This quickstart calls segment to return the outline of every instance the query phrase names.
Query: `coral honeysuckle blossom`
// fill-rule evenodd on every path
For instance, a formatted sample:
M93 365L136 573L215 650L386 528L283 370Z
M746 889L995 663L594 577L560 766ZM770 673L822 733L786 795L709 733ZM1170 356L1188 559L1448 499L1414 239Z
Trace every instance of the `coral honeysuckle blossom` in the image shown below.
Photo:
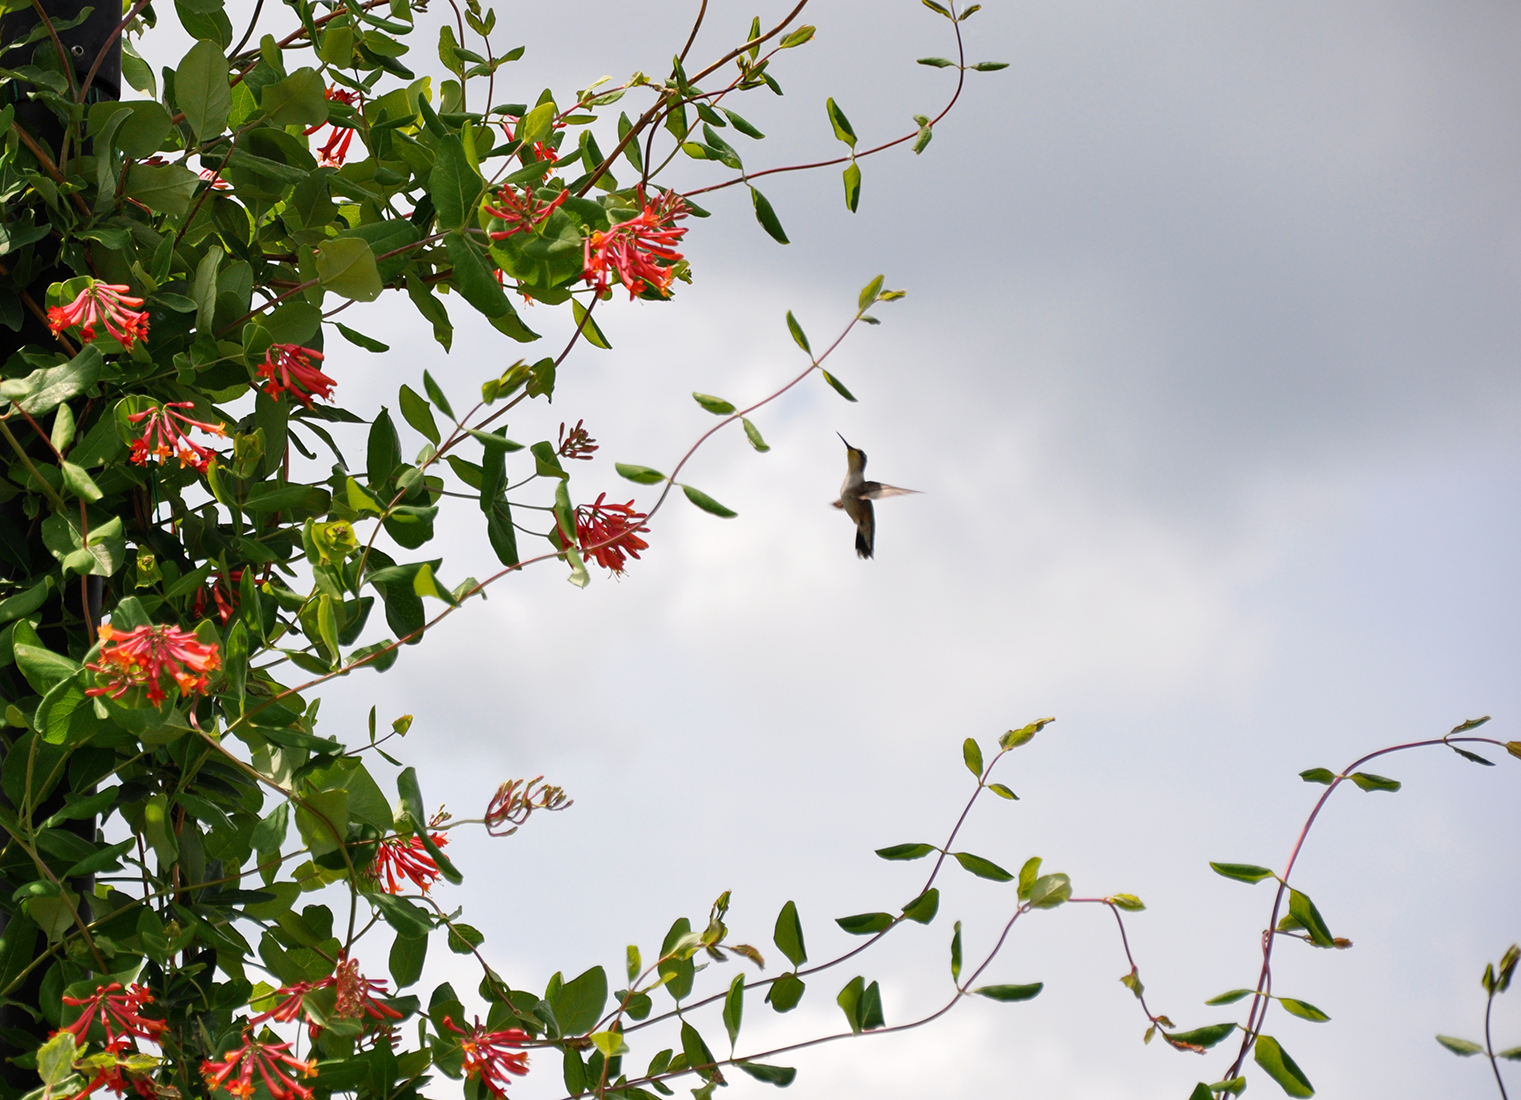
M386 893L396 894L403 891L402 878L409 880L423 893L427 893L441 872L419 836L406 838L390 837L380 842L371 873L377 880L384 879L383 887ZM447 837L440 833L432 833L431 838L440 849L447 844Z
M555 198L547 202L542 200L529 188L517 190L510 186L503 186L497 195L498 206L485 205L486 212L508 224L508 229L490 232L491 240L501 240L521 232L528 232L548 218L569 196L569 190L561 190Z
M206 1060L200 1068L208 1091L215 1091L219 1088L243 1100L247 1100L255 1091L253 1076L256 1070L274 1100L288 1100L292 1097L310 1100L313 1090L301 1084L286 1071L295 1071L307 1079L317 1075L317 1059L302 1061L289 1053L291 1044L287 1042L264 1042L246 1034L243 1046L230 1052L220 1061ZM237 1077L229 1081L236 1069Z
M388 1027L391 1021L402 1019L402 1013L376 999L388 995L386 982L366 978L360 973L358 961L341 953L334 974L315 982L303 982L279 988L272 996L281 999L274 1008L250 1019L250 1024L257 1025L267 1021L290 1022L305 1012L309 1023L316 1026L304 1004L307 994L332 987L336 992L334 1012L339 1018L356 1020L366 1017Z
M156 706L167 698L161 682L164 675L168 675L184 695L204 693L209 681L209 673L221 667L218 646L201 643L196 635L173 626L147 625L120 633L108 623L99 627L101 647L97 660L84 666L107 681L86 690L91 697L105 695L118 700L134 687L146 687L148 701Z
M583 279L600 294L610 288L610 272L615 271L632 299L650 288L667 297L673 276L672 267L684 258L675 248L687 230L673 223L689 213L680 195L667 191L653 205L641 194L642 212L635 217L613 225L606 231L594 231L585 242Z
M477 1019L475 1025L468 1030L459 1029L447 1015L444 1020L446 1028L461 1037L460 1044L464 1056L463 1066L466 1076L479 1079L485 1088L500 1100L505 1100L505 1090L510 1081L509 1075L524 1076L528 1071L528 1055L525 1051L507 1049L520 1046L531 1038L525 1031L515 1028L489 1032Z
M58 1030L72 1034L82 1045L92 1024L98 1021L106 1034L106 1051L118 1052L127 1048L132 1039L141 1039L156 1043L168 1026L166 1021L141 1016L140 1009L145 1005L153 1003L154 999L148 988L135 983L126 989L119 983L97 986L94 994L87 998L61 997L63 1004L84 1009L72 1023Z
M328 123L320 123L303 131L306 136L314 134L325 126L330 126L332 132L317 152L320 167L339 167L343 165L354 136L355 130L351 128L334 126ZM346 105L352 105L359 97L357 93L329 86L324 93L327 100L340 102Z
M191 440L184 429L196 429L226 439L225 427L196 420L176 410L194 408L193 402L182 402L168 402L126 417L130 424L137 425L147 421L141 436L131 444L130 461L138 465L146 465L151 454L161 461L177 456L182 468L191 467L204 474L214 451Z
M650 529L641 525L647 514L635 511L632 500L624 504L604 504L606 493L602 493L592 505L580 505L575 512L576 536L581 550L617 576L625 573L626 557L640 558L639 552L648 548L648 543L638 536Z
M276 400L285 392L306 407L311 407L313 397L330 400L336 381L321 371L313 361L321 362L324 357L321 352L293 344L274 344L267 350L264 362L258 369L258 375L266 380L262 390L269 396Z
M148 312L135 308L143 305L143 299L130 296L130 287L123 284L107 284L92 280L69 305L49 307L48 326L55 335L75 326L81 326L81 337L84 342L94 341L98 335L95 325L102 324L110 335L129 351L137 339L147 340L149 319Z

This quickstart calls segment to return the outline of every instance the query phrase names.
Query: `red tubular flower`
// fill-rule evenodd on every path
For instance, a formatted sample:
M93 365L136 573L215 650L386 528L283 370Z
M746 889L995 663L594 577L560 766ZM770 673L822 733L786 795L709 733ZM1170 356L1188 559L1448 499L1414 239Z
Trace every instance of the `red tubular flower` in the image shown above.
M673 223L688 214L683 200L673 192L667 192L652 206L641 194L642 212L634 218L612 225L606 232L594 231L584 244L584 279L600 294L610 286L609 273L615 270L632 299L651 287L667 297L672 276L671 266L684 258L675 248L687 230Z
M302 982L276 990L274 996L282 998L275 1008L251 1018L249 1023L256 1025L269 1021L292 1022L305 1012L304 1000L309 993L326 988L336 988L336 1016L348 1019L367 1017L389 1027L390 1021L401 1019L403 1014L376 999L387 995L386 982L364 978L359 969L358 961L340 954L335 973L316 982ZM317 1025L306 1011L305 1016L315 1029Z
M576 511L576 536L583 554L588 554L601 565L619 576L625 571L626 555L638 559L641 551L648 548L648 543L638 536L650 529L641 525L647 514L635 511L632 500L624 504L603 504L606 493L602 493L593 505L580 505Z
M202 1063L201 1070L208 1092L220 1088L243 1100L251 1096L255 1089L253 1074L257 1071L274 1100L288 1100L292 1097L310 1100L313 1091L296 1080L285 1071L292 1069L308 1079L317 1075L317 1060L302 1061L289 1054L290 1043L280 1042L265 1043L246 1034L243 1047L228 1053L221 1062L207 1060ZM235 1080L229 1081L235 1070L239 1071Z
M498 194L498 206L485 205L485 211L507 223L508 229L489 233L492 240L501 240L520 232L528 232L548 218L553 211L563 203L569 194L568 190L561 190L553 200L544 203L529 187L516 192L511 186L504 186Z
M107 683L86 690L88 696L106 695L117 700L134 687L146 687L149 702L157 705L167 697L161 682L166 672L184 695L205 692L209 679L208 672L220 668L218 646L202 644L194 634L171 626L143 626L126 633L115 632L109 623L98 628L102 645L98 659L85 668L107 678Z
M76 325L81 325L81 337L84 342L92 342L97 336L95 325L101 322L109 334L130 351L136 339L147 340L149 319L147 311L140 311L135 308L143 305L143 299L129 296L130 286L92 282L69 305L50 307L48 311L48 326L56 334Z
M405 840L394 836L380 841L372 873L378 880L384 875L386 892L397 895L403 888L400 878L409 879L422 893L427 893L441 873L419 836L413 836ZM431 837L436 845L442 847L447 844L447 836L434 832Z
M318 151L319 167L342 167L355 132L352 128L331 126L332 131L326 142ZM351 106L359 97L357 93L329 86L325 91L325 98L330 101L337 101ZM328 123L320 123L305 130L304 135L311 136Z
M240 568L231 570L226 576L220 573L213 574L208 580L206 587L197 589L192 602L192 614L198 618L203 617L209 604L214 604L220 621L226 625L239 602L239 591L235 586L240 585L244 571Z
M561 424L559 429L557 453L561 458L590 460L592 453L598 449L598 444L584 427L584 420L578 420L577 424L567 435L565 422Z
M86 998L61 997L65 1005L85 1008L76 1020L60 1030L73 1034L77 1043L82 1044L91 1025L98 1020L106 1034L105 1050L113 1052L125 1049L133 1038L156 1042L168 1026L166 1021L143 1017L139 1010L154 1000L148 988L135 983L125 990L120 983L97 986L94 994ZM101 626L103 634L109 626Z
M231 190L231 185L220 176L220 170L215 172L209 169L202 169L199 173L199 177L203 180L208 181L214 190Z
M528 1073L528 1052L519 1050L515 1051L506 1048L520 1046L531 1038L525 1031L515 1028L492 1032L486 1030L477 1017L475 1025L467 1031L456 1027L448 1016L444 1019L445 1026L461 1038L461 1047L464 1055L463 1066L466 1077L478 1077L482 1084L499 1100L505 1100L505 1088L510 1082L509 1074L522 1076Z
M330 400L336 381L325 374L312 361L320 362L325 357L320 352L293 344L274 344L268 349L264 363L258 369L259 376L265 379L264 392L276 400L284 393L288 393L307 408L311 407L313 397Z
M173 456L179 459L181 468L190 467L204 473L215 451L192 441L185 433L185 428L196 429L226 439L225 427L195 420L176 410L193 408L193 402L168 402L126 417L134 426L146 421L142 435L131 444L130 462L145 466L150 455L156 456L161 462Z
M539 141L534 143L533 152L534 159L541 160L555 161L558 157L558 153L554 146L544 141ZM515 140L513 126L520 121L519 116L506 116L506 120L501 124L505 137L510 141ZM553 125L552 129L559 130L564 129L565 123L557 121ZM525 164L529 162L525 154L520 152L520 157Z

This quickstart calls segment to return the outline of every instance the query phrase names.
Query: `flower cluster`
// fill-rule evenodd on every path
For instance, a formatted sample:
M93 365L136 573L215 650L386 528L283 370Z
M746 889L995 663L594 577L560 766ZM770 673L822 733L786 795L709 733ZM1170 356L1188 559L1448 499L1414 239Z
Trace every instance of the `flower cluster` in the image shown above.
M583 279L600 294L610 287L610 272L615 272L633 298L651 288L668 297L674 266L684 258L675 248L687 230L673 223L688 214L681 196L667 191L653 206L641 195L642 212L636 217L614 224L606 231L595 231L585 240Z
M384 981L366 978L359 972L359 962L341 953L334 974L315 982L303 982L279 988L273 995L281 999L274 1009L251 1018L250 1023L256 1025L269 1021L290 1022L304 1013L315 1031L318 1026L305 1008L305 997L315 991L332 988L336 991L335 1013L339 1018L356 1020L366 1016L388 1028L391 1021L402 1019L401 1013L376 998L388 995Z
M582 552L618 576L625 572L626 556L638 559L641 551L648 548L648 543L639 536L650 529L641 525L647 514L635 511L632 500L624 504L604 504L606 493L602 493L592 505L580 505L575 512L576 537Z
M133 1038L156 1042L167 1027L167 1022L142 1016L140 1010L145 1005L153 1003L154 998L148 988L138 984L125 988L119 983L97 986L94 994L86 998L62 997L63 1004L84 1009L74 1022L60 1029L73 1035L78 1043L83 1044L91 1025L98 1021L106 1034L105 1049L114 1053L128 1049ZM110 628L102 626L102 632Z
M346 127L330 126L331 132L327 140L317 152L320 167L342 167L356 130ZM330 101L336 101L350 106L359 98L357 93L329 86L325 92L325 98ZM320 123L305 130L304 135L310 136L329 123Z
M184 695L206 692L210 671L221 668L218 646L201 643L196 635L171 626L142 626L125 633L115 631L108 622L99 627L99 637L102 643L98 659L85 667L105 678L106 682L86 691L89 696L107 695L117 700L135 687L146 687L148 701L156 706L167 698L161 679L167 674Z
M208 1091L213 1092L219 1088L243 1100L247 1100L255 1090L253 1076L256 1071L274 1100L288 1100L292 1097L310 1100L312 1091L286 1072L293 1071L308 1079L317 1075L317 1060L302 1061L289 1053L291 1044L287 1042L264 1042L245 1033L243 1045L225 1056L221 1061L206 1060L200 1068ZM238 1077L229 1081L236 1069Z
M321 362L324 357L321 352L293 344L276 343L267 350L264 362L258 369L258 375L266 380L262 390L276 400L285 392L306 407L311 407L313 398L330 399L336 381L322 372L313 361Z
M193 402L167 402L128 416L128 421L135 426L143 424L142 435L131 443L130 462L146 466L150 455L162 462L172 456L179 459L181 468L192 467L199 472L205 471L214 452L211 448L195 443L186 433L186 429L196 429L221 438L226 438L225 426L196 420L177 410L194 408Z
M96 323L103 324L107 332L129 351L137 339L147 340L149 317L147 311L137 310L143 303L143 299L130 296L130 286L102 283L92 280L67 306L50 307L48 311L48 326L55 335L74 326L81 326L81 337L84 342L91 342L97 338Z
M486 212L507 223L506 229L489 233L492 240L501 240L521 232L529 232L549 217L569 196L569 190L560 190L555 198L547 202L542 200L529 188L515 190L511 185L502 187L497 196L498 206L485 205Z
M544 776L539 776L525 783L521 780L511 780L501 785L489 804L484 819L485 828L493 836L511 835L524 823L535 809L556 811L569 808L573 803L559 786L547 785L536 788Z
M578 420L577 424L567 435L565 422L562 422L559 428L557 453L560 458L590 460L592 453L598 449L597 442L584 427L584 420Z
M404 889L401 879L410 880L421 892L427 893L441 872L420 837L414 835L410 838L390 837L380 842L371 874L378 880L383 879L386 893L397 894ZM430 838L440 848L447 844L447 837L440 833L433 833Z
M468 1031L455 1026L451 1018L446 1016L444 1020L445 1027L461 1037L460 1044L464 1056L463 1066L466 1076L479 1079L484 1087L500 1100L504 1100L511 1075L522 1076L528 1073L528 1055L525 1051L507 1049L513 1047L519 1047L531 1038L525 1031L515 1028L489 1032L478 1019Z

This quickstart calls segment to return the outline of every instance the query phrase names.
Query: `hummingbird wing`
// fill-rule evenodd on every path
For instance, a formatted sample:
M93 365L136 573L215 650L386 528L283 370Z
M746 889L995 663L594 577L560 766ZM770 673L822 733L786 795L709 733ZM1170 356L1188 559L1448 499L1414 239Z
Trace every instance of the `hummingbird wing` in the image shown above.
M862 559L873 559L875 526L873 505L866 498L858 502L858 509L853 518L856 520L857 531L855 545L858 557Z
M916 494L920 491L893 486L875 482L867 482L863 485L861 496L869 500L904 495Z

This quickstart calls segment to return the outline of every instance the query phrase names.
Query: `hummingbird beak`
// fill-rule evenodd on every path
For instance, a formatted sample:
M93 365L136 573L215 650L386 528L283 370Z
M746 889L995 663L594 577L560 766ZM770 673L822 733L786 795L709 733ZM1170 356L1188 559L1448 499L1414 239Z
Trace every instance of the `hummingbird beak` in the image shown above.
M836 435L840 438L847 448L851 448L851 446L838 431Z

